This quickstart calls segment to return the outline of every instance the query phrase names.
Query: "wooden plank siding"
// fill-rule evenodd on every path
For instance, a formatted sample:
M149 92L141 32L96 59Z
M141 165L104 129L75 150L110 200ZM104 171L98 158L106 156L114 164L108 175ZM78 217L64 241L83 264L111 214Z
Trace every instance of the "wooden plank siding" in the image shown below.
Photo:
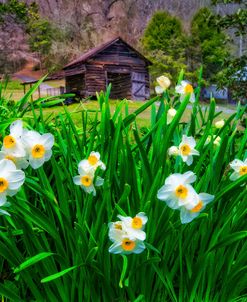
M118 38L109 43L105 46L90 50L87 54L82 55L80 59L76 60L69 64L64 69L66 80L66 87L71 86L67 84L67 80L71 81L73 75L77 75L76 79L73 84L77 84L78 88L82 91L81 87L81 83L79 79L80 75L85 75L85 79L84 96L94 96L97 91L105 90L108 84L112 82L112 90L111 97L120 99L124 98L140 100L144 100L151 96L149 92L150 88L148 67L151 63L137 51L130 46L120 38Z

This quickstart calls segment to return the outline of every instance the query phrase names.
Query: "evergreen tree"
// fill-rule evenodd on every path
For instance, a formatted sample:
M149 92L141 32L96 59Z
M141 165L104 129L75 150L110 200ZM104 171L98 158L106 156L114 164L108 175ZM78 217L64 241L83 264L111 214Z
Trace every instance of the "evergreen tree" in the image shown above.
M172 16L168 13L164 11L157 11L152 17L145 30L142 40L142 44L147 56L154 64L150 67L151 76L153 77L153 80L158 76L162 74L169 76L172 80L176 81L178 75L181 69L186 67L185 63L186 63L185 51L186 47L186 40L184 35L182 31L182 26L180 20Z
M187 53L189 59L191 72L197 68L202 65L204 69L204 78L209 82L215 83L219 72L221 72L224 64L224 59L230 55L227 46L227 37L225 33L217 28L216 23L217 19L215 15L207 8L202 8L197 12L192 21L191 26L191 30L190 45L189 50Z

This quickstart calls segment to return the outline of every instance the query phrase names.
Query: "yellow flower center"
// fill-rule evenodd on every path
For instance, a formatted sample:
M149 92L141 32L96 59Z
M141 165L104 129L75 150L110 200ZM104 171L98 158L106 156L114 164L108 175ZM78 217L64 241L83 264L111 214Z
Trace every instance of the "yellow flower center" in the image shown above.
M180 147L180 148L182 155L186 156L190 154L191 150L190 146L187 144L185 144Z
M5 148L11 148L15 146L16 145L16 141L14 137L10 135L9 135L5 137L3 141L3 144Z
M239 173L241 176L247 174L247 166L241 166L239 172Z
M199 202L195 207L190 210L192 213L196 213L200 211L201 210L203 206L203 202L201 201L199 201Z
M184 89L185 89L185 93L192 93L193 92L193 88L191 84L187 84Z
M123 250L127 251L131 251L135 248L136 244L135 241L133 241L129 239L123 239L122 244L122 246Z
M32 154L33 158L41 158L43 157L45 153L45 149L43 145L37 144L32 148Z
M181 185L180 185L176 188L175 193L175 194L178 198L182 198L182 199L186 198L188 194L188 190L185 186Z
M8 181L4 178L0 178L0 193L3 193L8 187Z
M135 229L140 229L142 226L142 219L138 217L134 217L132 220L132 227Z
M16 160L14 156L10 155L6 155L5 158L6 159L10 160L15 163L16 163Z
M115 229L120 230L122 230L122 225L118 223L115 223L114 225Z
M81 182L83 186L88 187L92 184L92 180L91 177L90 177L87 175L81 177Z
M90 155L88 159L88 160L90 164L90 165L94 165L97 164L98 160L98 158L94 155Z

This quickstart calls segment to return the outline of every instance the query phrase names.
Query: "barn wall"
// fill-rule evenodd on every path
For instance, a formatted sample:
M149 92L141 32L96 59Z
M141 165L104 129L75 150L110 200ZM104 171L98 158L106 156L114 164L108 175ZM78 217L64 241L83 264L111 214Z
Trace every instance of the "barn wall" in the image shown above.
M86 67L86 75L85 79L86 87L86 95L95 95L95 93L106 89L106 76L105 71L103 66L91 64L87 64Z

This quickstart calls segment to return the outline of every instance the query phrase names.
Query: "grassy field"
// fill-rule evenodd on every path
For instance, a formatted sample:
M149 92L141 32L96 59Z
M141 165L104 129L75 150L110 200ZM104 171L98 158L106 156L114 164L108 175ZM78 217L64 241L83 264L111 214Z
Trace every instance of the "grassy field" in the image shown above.
M45 108L43 111L44 116L47 117L49 116L50 119L55 118L59 114L65 114L65 109L70 113L73 120L76 125L80 126L82 122L82 114L81 116L82 111L87 111L92 123L96 113L100 111L99 104L95 99L90 101L73 104L68 106L57 106L50 108ZM136 120L138 127L145 127L143 126L149 127L150 125L151 108L149 107L136 118ZM216 107L217 111L223 111L215 120L216 121L223 119L227 119L231 114L231 110L235 110L236 106L234 105L219 105ZM130 114L143 105L144 101L135 101L125 100L128 104L128 113ZM183 122L189 122L191 115L191 109L188 105L188 107L183 114L181 121ZM114 113L117 107L120 103L120 101L114 100L110 100L110 105L111 113ZM204 103L203 107L207 108L208 104ZM158 108L158 104L156 104L157 110ZM226 110L227 108L227 112L223 112ZM123 110L121 111L125 114Z

